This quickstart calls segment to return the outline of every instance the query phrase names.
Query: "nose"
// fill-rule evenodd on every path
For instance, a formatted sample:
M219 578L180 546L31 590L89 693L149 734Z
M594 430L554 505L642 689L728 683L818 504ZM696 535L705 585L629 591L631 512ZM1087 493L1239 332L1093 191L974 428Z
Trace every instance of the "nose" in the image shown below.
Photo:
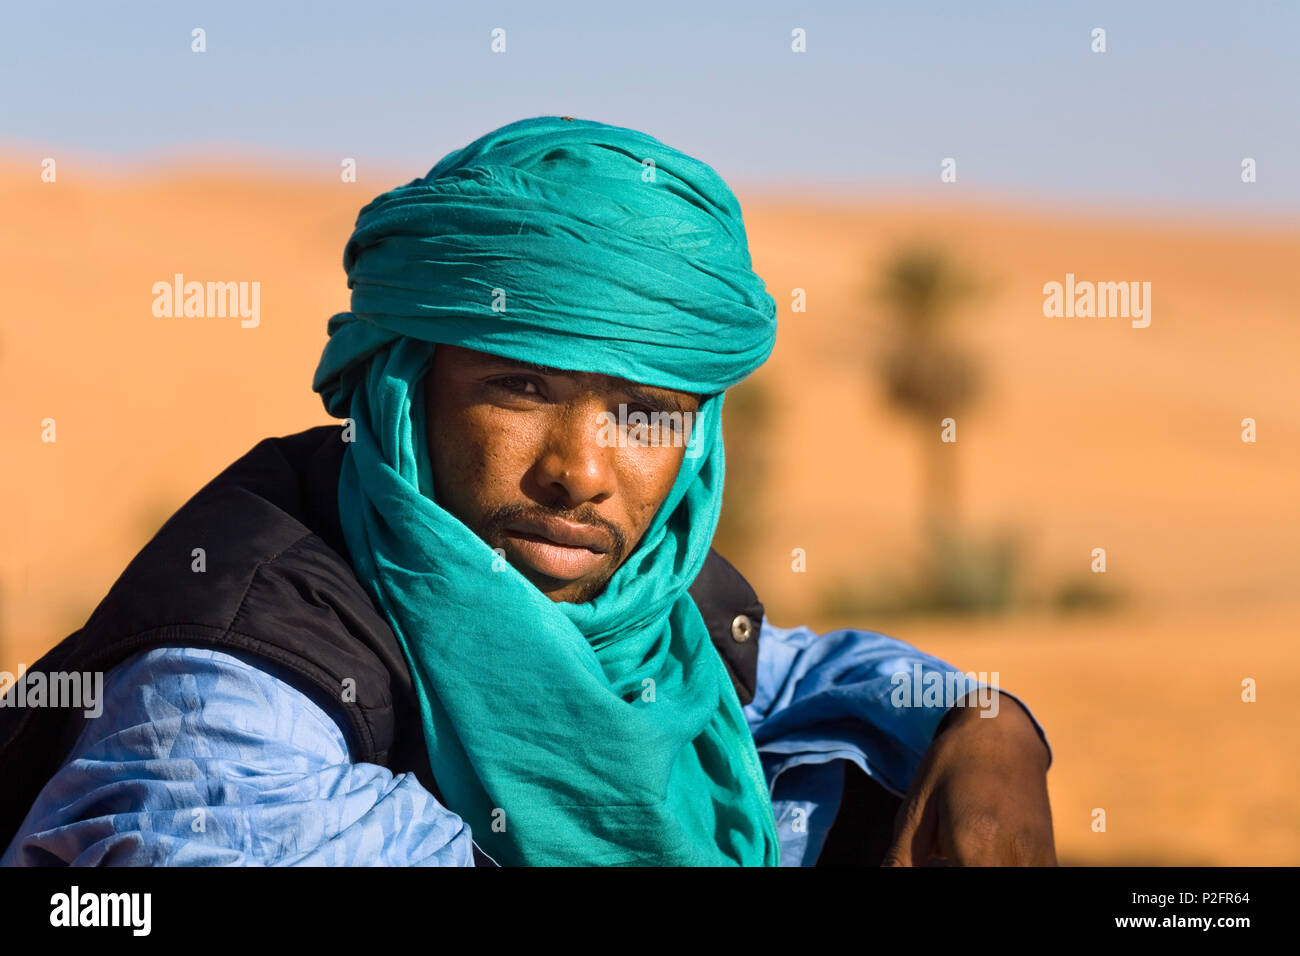
M572 508L588 502L600 503L614 494L616 486L613 455L617 450L601 440L602 430L600 415L604 408L603 402L593 400L570 402L555 416L546 432L543 447L534 468L535 478L543 494L553 506Z

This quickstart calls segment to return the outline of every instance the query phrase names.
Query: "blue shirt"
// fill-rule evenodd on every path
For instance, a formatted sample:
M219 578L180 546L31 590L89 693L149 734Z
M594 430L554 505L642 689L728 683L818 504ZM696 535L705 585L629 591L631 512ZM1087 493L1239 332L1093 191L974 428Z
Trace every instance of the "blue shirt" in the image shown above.
M409 774L349 759L341 711L331 714L299 688L300 678L259 657L195 647L161 647L136 654L105 674L101 716L87 720L69 756L40 792L0 865L321 865L466 866L475 864L470 828ZM756 694L744 711L765 771L778 827L782 866L813 865L838 808L846 759L852 761L894 794L904 794L948 706L934 702L899 707L900 675L953 674L950 665L876 632L848 629L818 635L806 628L780 629L764 619L760 638Z

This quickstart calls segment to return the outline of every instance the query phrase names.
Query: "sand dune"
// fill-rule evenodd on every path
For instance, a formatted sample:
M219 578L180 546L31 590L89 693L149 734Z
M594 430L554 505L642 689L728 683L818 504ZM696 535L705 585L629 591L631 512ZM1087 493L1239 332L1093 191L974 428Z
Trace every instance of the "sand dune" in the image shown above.
M1001 671L1002 684L1030 701L1057 749L1051 778L1061 859L1083 862L1300 863L1294 699L1297 687L1300 429L1300 310L1292 283L1300 257L1300 228L1203 222L1152 222L993 204L814 199L742 192L756 268L779 304L781 324L774 358L757 375L775 399L765 442L772 464L758 505L763 531L742 563L777 622L876 627L877 621L832 620L818 610L826 587L903 565L914 552L919 511L917 438L882 403L868 364L882 314L860 291L892 249L911 238L942 242L992 286L961 320L962 334L983 359L992 384L983 402L958 421L962 516L970 528L1014 525L1026 536L1032 584L1087 570L1093 547L1107 548L1109 577L1134 598L1123 614L1070 620L1029 616L984 623L913 622L890 631L963 667ZM36 170L0 161L6 228L0 236L8 308L0 325L1 446L0 668L27 663L82 622L128 560L175 507L256 440L328 421L310 385L329 315L348 306L340 256L358 208L392 181L346 184L258 171L170 170L127 178L62 170L58 184L41 184ZM1150 327L1135 330L1126 319L1044 318L1042 285L1070 272L1082 279L1152 282ZM192 280L260 282L260 320L154 317L152 286L179 273ZM1240 680L1258 680L1259 703L1240 703ZM1089 830L1093 807L1108 808L1108 833ZM808 312L790 313L792 289L806 289ZM1258 422L1258 443L1239 440L1244 417ZM791 571L791 549L806 549L807 573ZM45 418L55 419L57 441L41 441Z

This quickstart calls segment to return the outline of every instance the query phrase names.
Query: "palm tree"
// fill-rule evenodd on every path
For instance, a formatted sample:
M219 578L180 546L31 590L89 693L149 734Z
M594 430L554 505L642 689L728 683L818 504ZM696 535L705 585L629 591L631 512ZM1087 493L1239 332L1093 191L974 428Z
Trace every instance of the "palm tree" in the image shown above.
M922 452L924 525L936 558L956 537L958 518L957 474L954 443L941 442L941 421L946 418L957 419L979 394L983 382L975 361L952 337L953 318L958 308L983 291L983 287L940 249L925 245L902 247L886 262L875 296L885 304L888 317L877 367L888 401L915 425Z

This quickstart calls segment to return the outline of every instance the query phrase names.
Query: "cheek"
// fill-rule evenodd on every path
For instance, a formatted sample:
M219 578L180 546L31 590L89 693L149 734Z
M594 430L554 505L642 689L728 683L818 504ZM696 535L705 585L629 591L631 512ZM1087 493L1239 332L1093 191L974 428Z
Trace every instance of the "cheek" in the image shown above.
M459 409L439 424L442 468L439 477L439 489L446 487L465 513L477 516L505 502L514 502L518 497L520 482L533 460L533 444L530 431L521 428L517 416L489 406L477 405Z
M619 461L619 485L628 507L629 517L639 534L648 527L659 507L673 487L683 459L684 449L667 446L652 447L632 450Z

